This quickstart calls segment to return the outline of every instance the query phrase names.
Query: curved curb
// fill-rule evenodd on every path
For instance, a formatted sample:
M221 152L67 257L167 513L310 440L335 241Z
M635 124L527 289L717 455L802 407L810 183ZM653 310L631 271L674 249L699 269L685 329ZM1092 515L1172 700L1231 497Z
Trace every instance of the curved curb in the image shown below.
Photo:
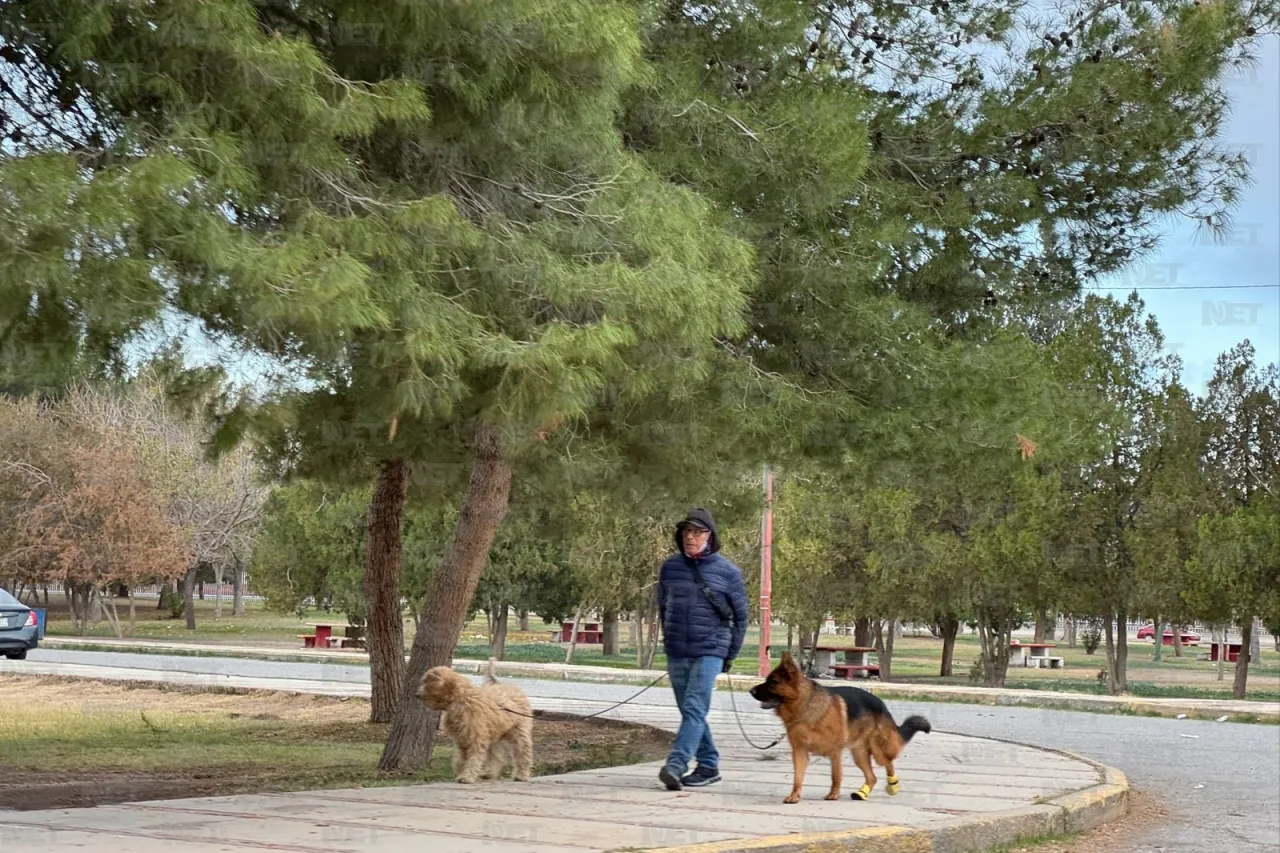
M964 819L931 829L921 829L892 825L823 833L796 834L648 849L644 853L844 853L855 850L859 853L974 853L1024 840L1084 832L1128 814L1130 788L1124 773L1078 755L1061 752L1096 767L1102 780L1094 786L1046 800L1041 803Z

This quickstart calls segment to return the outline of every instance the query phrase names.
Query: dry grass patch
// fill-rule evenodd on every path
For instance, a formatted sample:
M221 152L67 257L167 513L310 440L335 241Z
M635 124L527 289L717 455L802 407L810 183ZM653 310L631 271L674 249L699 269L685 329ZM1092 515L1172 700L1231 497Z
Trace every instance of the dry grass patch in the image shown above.
M204 689L52 677L0 675L0 808L57 808L151 799L430 782L450 779L451 744L443 740L426 773L382 774L375 769L387 734L387 725L368 723L369 705L366 699ZM539 715L534 724L536 773L540 775L665 758L672 735L642 726Z

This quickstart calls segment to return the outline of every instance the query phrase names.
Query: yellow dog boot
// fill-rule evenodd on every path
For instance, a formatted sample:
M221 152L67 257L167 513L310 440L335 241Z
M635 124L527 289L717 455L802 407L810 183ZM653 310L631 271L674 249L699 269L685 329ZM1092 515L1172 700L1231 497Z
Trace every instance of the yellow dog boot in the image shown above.
M872 785L864 784L857 790L851 793L851 799L857 801L864 801L869 799L872 789Z
M894 776L888 776L887 779L886 793L890 796L896 796L900 791L900 786L898 777Z

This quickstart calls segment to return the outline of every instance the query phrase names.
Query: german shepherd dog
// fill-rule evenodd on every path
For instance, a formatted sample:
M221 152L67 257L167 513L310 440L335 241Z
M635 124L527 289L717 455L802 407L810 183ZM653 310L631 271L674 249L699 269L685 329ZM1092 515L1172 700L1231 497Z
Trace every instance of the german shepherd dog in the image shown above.
M864 774L865 784L851 795L851 800L868 800L877 781L872 769L871 759L885 768L887 775L886 791L891 797L899 792L899 781L892 764L916 732L931 732L931 724L922 716L911 716L898 726L883 701L870 692L851 686L823 686L804 674L789 653L784 653L780 663L763 682L750 690L750 695L765 708L773 710L784 724L793 759L794 779L792 790L783 803L798 803L809 758L813 754L831 761L832 784L824 800L839 799L843 773L842 760L843 750L848 747L856 765Z

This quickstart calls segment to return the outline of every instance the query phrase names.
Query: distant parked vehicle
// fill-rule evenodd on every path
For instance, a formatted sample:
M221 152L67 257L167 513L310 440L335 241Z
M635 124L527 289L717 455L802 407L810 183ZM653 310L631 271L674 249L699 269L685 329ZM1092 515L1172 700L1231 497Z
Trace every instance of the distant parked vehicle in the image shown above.
M1202 637L1199 634L1191 631L1181 631L1181 643L1184 645L1198 645ZM1152 640L1154 643L1154 625L1148 624L1139 629L1136 634L1136 638L1140 640ZM1169 646L1174 644L1172 628L1166 627L1163 636L1163 644Z
M0 589L0 653L10 659L18 660L25 659L28 651L38 647L39 639L39 627L36 612L3 589Z

